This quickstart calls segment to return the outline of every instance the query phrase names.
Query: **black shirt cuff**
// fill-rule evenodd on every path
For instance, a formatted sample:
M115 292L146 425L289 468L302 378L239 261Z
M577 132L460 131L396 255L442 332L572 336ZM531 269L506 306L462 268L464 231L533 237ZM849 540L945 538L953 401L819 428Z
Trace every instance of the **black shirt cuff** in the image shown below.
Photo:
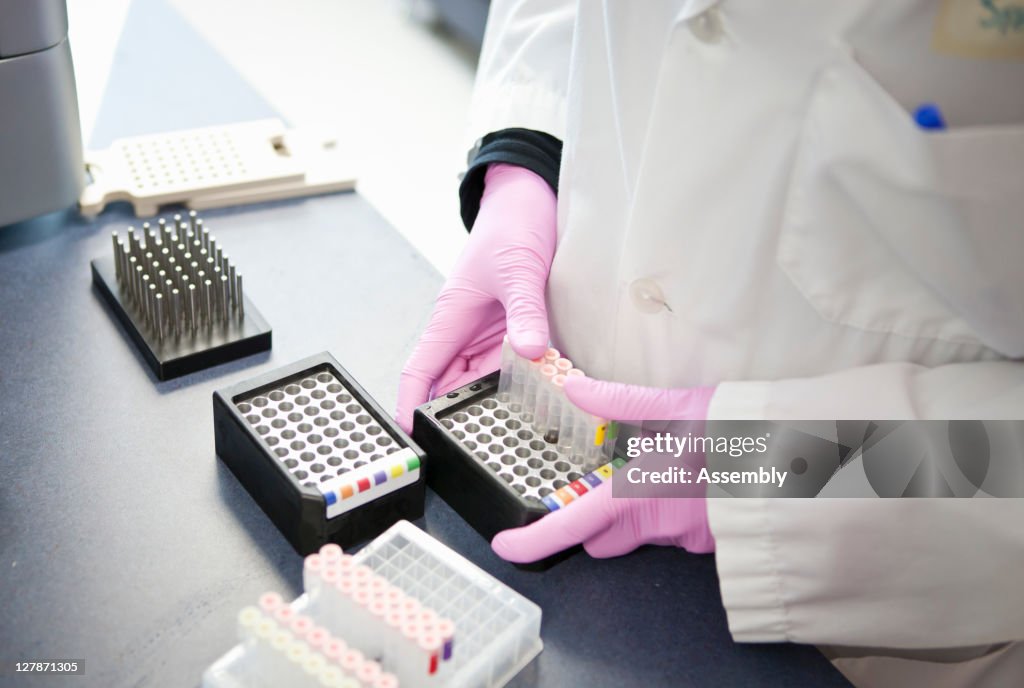
M557 195L558 189L558 178L561 159L562 141L544 132L518 128L511 128L488 134L482 140L460 185L461 216L467 230L471 230L477 216L485 184L484 179L488 165L495 163L505 163L519 166L530 170L545 180Z

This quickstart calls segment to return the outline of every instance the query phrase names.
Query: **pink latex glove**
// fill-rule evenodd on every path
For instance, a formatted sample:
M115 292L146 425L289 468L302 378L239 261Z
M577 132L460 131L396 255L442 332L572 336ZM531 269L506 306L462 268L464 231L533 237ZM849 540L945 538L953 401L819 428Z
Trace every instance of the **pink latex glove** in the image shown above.
M605 558L623 555L645 544L681 547L693 553L714 552L715 544L707 522L705 498L613 498L610 480L581 498L525 527L506 530L496 535L491 546L501 558L518 563L527 563L539 560L580 543L592 557ZM565 382L565 392L573 403L594 415L623 421L662 420L705 420L715 388L662 389L619 384L580 377L569 377Z
M423 403L499 368L501 341L507 331L513 349L522 356L534 358L542 354L548 346L549 333L544 291L556 244L556 195L547 183L535 173L513 165L495 164L488 166L478 215L465 248L437 299L431 320L401 374L396 420L403 429L410 433L414 409Z

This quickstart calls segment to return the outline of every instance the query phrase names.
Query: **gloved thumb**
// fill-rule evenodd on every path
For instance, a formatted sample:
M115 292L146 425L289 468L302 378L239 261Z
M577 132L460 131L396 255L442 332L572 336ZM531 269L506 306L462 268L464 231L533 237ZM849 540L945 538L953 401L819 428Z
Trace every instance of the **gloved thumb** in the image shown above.
M542 356L549 344L549 327L544 293L546 277L527 279L515 279L508 285L504 302L506 310L506 326L511 346L521 356L532 359Z

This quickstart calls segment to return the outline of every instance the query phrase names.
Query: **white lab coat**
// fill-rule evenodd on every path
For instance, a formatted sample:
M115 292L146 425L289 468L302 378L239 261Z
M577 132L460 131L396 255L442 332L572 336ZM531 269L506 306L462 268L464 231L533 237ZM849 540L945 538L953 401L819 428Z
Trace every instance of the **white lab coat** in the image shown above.
M1024 213L1024 64L1019 35L993 48L979 28L978 6L923 0L871 2L783 2L684 0L666 2L518 0L492 3L471 115L471 138L510 126L543 130L564 140L558 212L558 245L547 288L552 337L589 375L622 382L669 387L719 384L710 409L712 418L1024 418ZM709 500L723 599L734 639L903 648L974 646L1024 638L1024 503L1014 500L765 501ZM909 111L923 102L938 102L951 125L945 132L926 132L916 126Z

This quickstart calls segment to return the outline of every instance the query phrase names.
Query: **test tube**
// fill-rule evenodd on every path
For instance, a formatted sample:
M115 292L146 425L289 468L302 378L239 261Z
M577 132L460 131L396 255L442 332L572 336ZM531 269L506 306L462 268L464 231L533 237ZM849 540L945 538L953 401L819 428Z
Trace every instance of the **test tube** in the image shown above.
M526 380L528 376L529 366L529 360L515 354L512 369L512 383L509 392L509 409L517 413L522 411L525 393Z
M543 435L545 426L547 421L547 414L549 409L548 398L550 394L550 379L555 376L557 371L553 364L543 364L538 369L539 377L535 405L535 411L533 415L532 424L535 431Z
M601 457L602 462L605 463L612 461L614 458L614 452L619 429L618 422L609 420L607 426L604 442L602 446Z
M532 422L532 419L535 414L538 388L541 381L539 369L544 362L543 356L530 360L527 365L527 375L524 393L524 398L522 412L522 417L525 422Z
M566 375L573 367L573 363L568 359L563 357L559 357L553 364L556 368L558 374Z
M602 465L603 452L608 426L608 420L582 411L579 414L574 434L574 462L582 466L582 470L588 472L594 470Z
M557 446L559 453L573 460L573 451L578 414L584 413L566 398L562 408L562 413L560 425L560 431ZM565 374L566 378L584 375L583 371L577 368L572 368Z
M507 404L511 401L511 389L513 374L513 369L516 355L510 344L508 336L505 335L502 342L500 371L497 398L500 403Z
M562 408L568 403L564 391L564 383L566 378L565 374L556 374L550 380L549 386L547 419L543 429L543 437L548 443L557 444L559 437L559 431L561 426Z
M558 349L551 347L546 350L547 351L543 354L544 362L554 364L556 360L562 357Z

